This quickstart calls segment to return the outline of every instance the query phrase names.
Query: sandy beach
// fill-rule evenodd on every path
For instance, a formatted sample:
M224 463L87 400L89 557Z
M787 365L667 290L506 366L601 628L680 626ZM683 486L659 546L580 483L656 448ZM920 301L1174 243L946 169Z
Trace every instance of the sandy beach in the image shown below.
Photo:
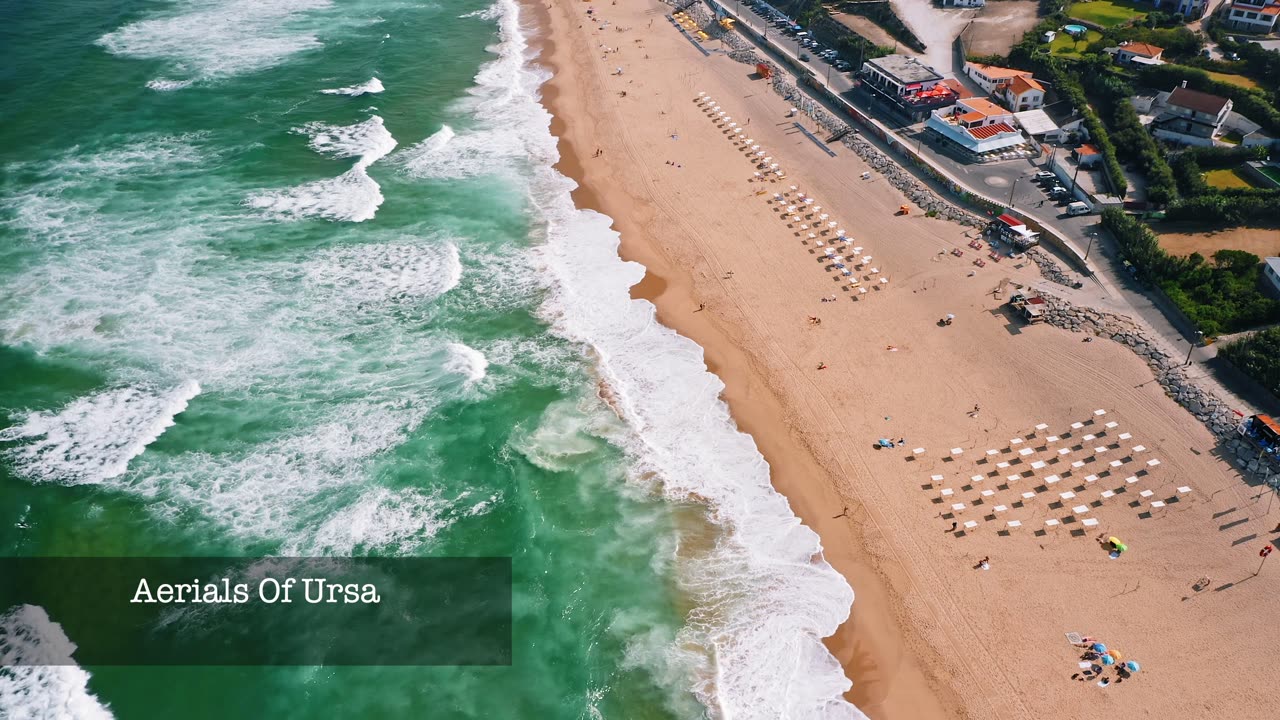
M672 7L652 0L621 0L617 5L559 1L527 6L546 28L541 59L556 75L542 90L561 148L560 170L580 183L575 202L613 217L625 258L645 264L649 273L632 294L656 303L661 321L705 348L707 366L726 383L725 401L770 463L774 485L822 540L826 557L857 593L850 619L827 644L854 683L847 698L872 718L1271 718L1276 669L1279 564L1259 570L1259 548L1279 535L1280 510L1216 456L1214 437L1164 393L1143 361L1119 343L1016 320L991 293L1002 280L1044 286L1033 264L1007 259L978 268L964 228L917 214L895 215L904 198L842 145L832 158L798 129L785 101L711 41L704 56L666 17ZM823 256L832 236L821 247L770 198L794 185L811 197L874 259L855 275L870 291L861 295ZM1080 677L1080 650L1066 642L1069 631L1101 639L1143 667L1132 677L1104 688ZM697 101L707 92L788 174L779 182L756 182L753 165ZM1115 535L1129 551L1113 560L1101 543ZM878 438L906 439L904 447L874 449Z

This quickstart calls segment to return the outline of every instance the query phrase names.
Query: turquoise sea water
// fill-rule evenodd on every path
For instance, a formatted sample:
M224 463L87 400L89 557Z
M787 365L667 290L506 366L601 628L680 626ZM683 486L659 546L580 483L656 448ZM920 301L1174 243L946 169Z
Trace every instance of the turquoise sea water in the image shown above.
M654 323L651 308L626 296L642 269L619 261L607 218L572 209L535 89L546 76L529 62L528 27L512 2L375 0L54 0L40 4L0 0L0 157L4 166L0 229L0 553L7 555L511 555L516 572L514 658L511 668L0 668L0 715L18 717L526 718L849 717L857 712L837 698L848 683L818 641L847 615L851 594L776 492L750 439L735 431L697 348Z

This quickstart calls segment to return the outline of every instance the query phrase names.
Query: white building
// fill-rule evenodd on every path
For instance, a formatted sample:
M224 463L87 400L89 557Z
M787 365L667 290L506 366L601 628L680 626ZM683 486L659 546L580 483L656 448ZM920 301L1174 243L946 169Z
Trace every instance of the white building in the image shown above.
M1009 149L1027 143L1022 133L1013 126L1014 117L1012 112L982 98L965 98L957 101L954 107L935 110L931 114L925 126L970 153L978 155Z
M964 68L964 72L987 93L993 93L1000 85L1009 81L1016 77L1032 78L1032 72L976 63L966 62Z
M1280 294L1280 257L1266 257L1264 261L1264 274L1270 282L1277 294Z
M1275 32L1277 25L1277 20L1280 16L1280 0L1230 0L1223 4L1219 14L1227 27L1252 33L1264 34Z
M1000 100L1008 107L1015 112L1021 112L1040 108L1044 105L1045 89L1038 81L1031 77L1017 76L1011 80L998 86L993 96Z
M1158 138L1189 145L1211 146L1222 132L1226 120L1232 109L1232 103L1229 99L1189 89L1184 86L1176 88L1166 96L1162 92L1156 103L1162 106L1162 110L1156 117L1152 125L1153 134Z

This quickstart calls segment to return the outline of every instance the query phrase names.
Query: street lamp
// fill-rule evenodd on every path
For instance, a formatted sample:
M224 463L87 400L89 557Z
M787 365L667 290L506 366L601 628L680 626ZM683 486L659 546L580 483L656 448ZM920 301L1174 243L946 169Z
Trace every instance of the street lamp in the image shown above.
M1014 192L1016 189L1017 183L1022 179L1021 175L1014 180L1012 185L1008 204L1011 209L1015 206L1013 204Z
M1191 354L1197 344L1199 344L1203 337L1203 332L1196 330L1196 339L1192 341L1189 341L1189 348L1186 360L1183 367L1191 365Z
M1087 261L1087 259L1091 251L1092 246L1097 237L1097 232L1090 232L1089 234L1090 240L1087 248L1086 253L1083 259Z

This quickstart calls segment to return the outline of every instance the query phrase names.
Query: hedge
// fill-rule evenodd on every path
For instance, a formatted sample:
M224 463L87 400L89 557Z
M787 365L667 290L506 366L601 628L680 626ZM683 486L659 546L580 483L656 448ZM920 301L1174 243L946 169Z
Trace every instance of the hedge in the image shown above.
M1178 187L1164 153L1143 125L1129 99L1134 92L1126 80L1108 71L1103 63L1094 65L1084 74L1084 85L1108 120L1111 140L1115 146L1118 157L1133 162L1146 179L1148 201L1163 206L1178 198Z
M1117 208L1109 208L1102 214L1102 223L1117 240L1122 256L1159 286L1199 330L1210 336L1245 330L1262 324L1280 321L1280 302L1265 295L1260 288L1264 281L1260 259L1250 253L1233 250L1221 250L1214 254L1212 264L1197 253L1187 257L1172 257L1160 247L1154 233L1142 223Z
M1270 328L1221 346L1218 352L1229 360L1245 373L1259 382L1273 394L1280 396L1280 328Z

